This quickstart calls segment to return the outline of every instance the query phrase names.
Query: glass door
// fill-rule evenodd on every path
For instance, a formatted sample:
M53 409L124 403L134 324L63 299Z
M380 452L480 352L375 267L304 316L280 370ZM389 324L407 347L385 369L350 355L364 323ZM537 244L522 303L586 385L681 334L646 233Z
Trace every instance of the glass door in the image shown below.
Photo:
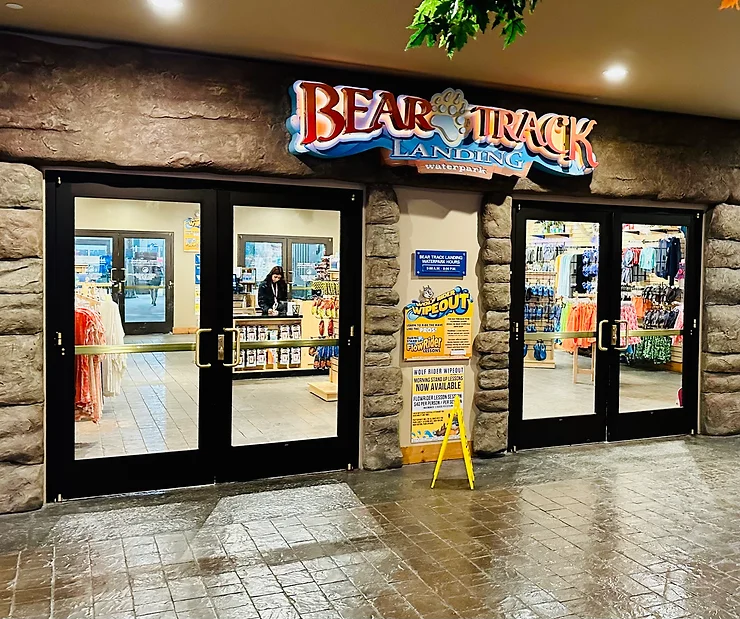
M116 281L123 297L123 318L125 331L129 334L170 334L173 328L174 298L173 232L164 232L133 235L125 232L120 235L122 265L119 270L120 278Z
M333 247L334 242L333 237L312 239L308 238L297 239L288 238L291 269L289 275L291 295L296 300L310 300L313 294L311 284L324 274L319 273L321 262L324 256L334 256Z
M581 213L557 204L540 209L517 203L513 252L515 257L512 277L511 418L511 447L518 448L684 434L696 430L698 390L698 325L700 290L701 212L587 206Z
M606 392L608 379L607 352L602 340L608 316L608 287L601 285L600 261L609 242L607 216L597 212L582 213L556 206L544 210L517 205L514 245L515 262L513 271L512 318L511 385L522 385L521 391L512 386L511 395L512 448L520 448L596 441L605 439Z
M271 195L230 192L218 218L231 224L235 250L224 251L218 274L230 285L221 317L227 337L227 358L219 384L231 394L230 418L219 434L226 456L216 478L229 480L357 466L359 336L359 278L346 276L361 269L361 246L352 242L361 226L360 194L351 191L283 187ZM305 209L304 204L322 205Z
M88 176L70 174L49 185L49 236L54 250L46 264L48 296L52 303L47 314L48 354L48 494L49 500L213 482L213 432L199 412L219 409L219 397L214 382L217 351L215 298L216 194L210 191L137 187L135 178L106 176L104 182L85 182ZM195 217L203 224L195 239L186 244L184 222Z
M615 252L610 273L611 287L620 294L613 296L610 327L619 331L619 341L610 351L612 385L608 418L608 436L610 440L688 433L696 427L698 328L700 214L689 212L643 212L617 212L613 232Z
M51 500L356 467L359 453L359 399L361 278L345 275L361 271L362 247L355 240L362 231L361 193L356 191L241 184L252 192L230 192L232 184L204 189L194 181L66 172L47 181L49 256L46 273L50 310L47 314L48 465L47 496ZM301 284L293 292L285 266L295 264L300 269ZM272 227L282 240L261 245L243 236L268 235ZM302 204L321 204L320 208L303 208Z

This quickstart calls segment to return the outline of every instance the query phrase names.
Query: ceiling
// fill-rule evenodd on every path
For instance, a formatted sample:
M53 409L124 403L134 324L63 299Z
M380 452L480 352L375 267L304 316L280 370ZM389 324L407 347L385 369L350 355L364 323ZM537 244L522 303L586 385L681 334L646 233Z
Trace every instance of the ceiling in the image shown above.
M500 38L492 32L480 37L450 61L440 49L404 50L417 0L184 0L185 8L178 16L165 18L151 11L147 0L15 0L23 5L23 10L11 10L0 0L0 27L30 30L250 57L303 60L364 67L565 95L612 104L740 119L740 11L718 11L719 0L543 0L534 14L528 17L528 34L505 51ZM613 63L621 63L631 71L624 82L610 85L601 73Z

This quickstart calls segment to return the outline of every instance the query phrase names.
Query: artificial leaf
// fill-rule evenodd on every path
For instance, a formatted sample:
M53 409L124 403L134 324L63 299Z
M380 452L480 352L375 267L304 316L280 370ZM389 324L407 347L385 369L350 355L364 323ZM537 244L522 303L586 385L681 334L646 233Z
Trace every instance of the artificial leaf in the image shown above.
M406 48L407 50L413 48L418 47L424 44L425 40L431 35L431 27L427 24L423 24L417 29L415 33L411 35L407 44ZM432 37L432 41L434 40Z
M720 7L720 10L735 8L735 9L740 10L740 0L722 0Z
M409 29L415 32L410 36L406 49L418 47L425 43L430 47L437 46L445 50L450 57L460 50L473 38L490 27L492 30L500 27L500 33L504 40L504 47L508 47L519 37L525 34L524 14L527 9L531 13L538 4L540 0L422 0L417 8Z

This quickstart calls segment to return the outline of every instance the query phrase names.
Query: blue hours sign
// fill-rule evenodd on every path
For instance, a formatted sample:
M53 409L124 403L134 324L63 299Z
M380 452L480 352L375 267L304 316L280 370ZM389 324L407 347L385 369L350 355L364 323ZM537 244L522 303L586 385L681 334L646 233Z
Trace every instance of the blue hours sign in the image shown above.
M467 252L463 251L427 250L417 250L415 253L415 275L418 277L462 277L466 275Z

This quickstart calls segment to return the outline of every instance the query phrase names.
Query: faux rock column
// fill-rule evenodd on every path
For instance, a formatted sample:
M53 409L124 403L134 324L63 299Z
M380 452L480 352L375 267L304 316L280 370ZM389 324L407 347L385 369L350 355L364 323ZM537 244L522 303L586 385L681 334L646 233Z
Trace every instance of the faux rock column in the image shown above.
M711 210L705 253L705 263L702 374L701 418L701 432L710 435L726 435L740 433L740 206L722 204Z
M43 400L44 396L42 327L43 321L42 247L43 231L43 180L40 171L25 165L0 163L0 513L24 511L40 507L43 502Z
M473 443L475 453L480 456L490 456L506 450L508 439L509 377L509 330L511 242L512 198L486 195L483 202L480 221L483 243L480 256L482 284L480 290L480 301L485 312L482 320L481 329L475 341L475 348L479 355L479 369L474 402L478 410L473 427Z
M399 416L403 405L401 368L392 365L391 351L396 347L396 334L402 326L402 314L399 307L399 295L394 289L400 270L398 259L400 248L398 223L401 213L392 187L373 186L368 189L368 199L366 209L365 282L365 336L363 418L363 467L370 470L376 470L400 467L402 463L399 430Z

